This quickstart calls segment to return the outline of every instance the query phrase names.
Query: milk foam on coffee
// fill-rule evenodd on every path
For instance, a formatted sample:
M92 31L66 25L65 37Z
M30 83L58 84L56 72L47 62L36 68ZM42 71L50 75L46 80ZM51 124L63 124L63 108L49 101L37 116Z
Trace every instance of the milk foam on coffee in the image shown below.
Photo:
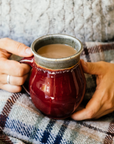
M51 58L61 58L68 57L75 54L76 52L76 50L72 47L68 45L62 44L52 44L44 46L39 49L38 49L37 53L42 56L44 57Z

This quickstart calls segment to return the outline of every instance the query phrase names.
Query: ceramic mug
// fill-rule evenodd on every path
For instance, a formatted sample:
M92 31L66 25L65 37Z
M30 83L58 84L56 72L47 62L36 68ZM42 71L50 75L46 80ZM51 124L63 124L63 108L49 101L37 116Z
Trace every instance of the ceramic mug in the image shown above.
M32 70L29 81L29 90L32 101L36 107L37 108L45 115L52 118L57 119L61 119L69 117L77 108L81 102L84 96L85 90L85 84L86 86L84 74L81 67L80 62L80 55L83 49L81 42L77 39L71 36L59 34L55 34L53 35L47 35L39 38L34 41L31 46L32 51L34 56L29 58L25 58L20 61L27 64L29 64L32 68ZM77 50L76 54L63 58L58 58L56 59L43 57L37 53L37 50L42 47L51 44L63 44L68 45L72 47Z

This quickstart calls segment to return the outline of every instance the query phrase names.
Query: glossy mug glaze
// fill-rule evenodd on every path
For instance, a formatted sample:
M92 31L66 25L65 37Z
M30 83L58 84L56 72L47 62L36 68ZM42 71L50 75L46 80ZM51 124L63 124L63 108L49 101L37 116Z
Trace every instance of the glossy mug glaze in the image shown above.
M77 108L81 102L84 96L85 90L85 78L80 63L80 53L82 52L83 48L81 42L77 39L73 37L66 35L57 34L53 35L48 35L37 39L32 43L31 48L34 56L29 58L25 58L21 60L21 62L29 64L32 68L32 70L29 81L29 90L32 101L36 107L37 108L45 115L52 118L57 119L61 119L69 117ZM52 58L48 58L40 56L37 52L38 49L44 46L50 44L65 44L70 46L74 48L77 52L73 55L68 57L56 59Z

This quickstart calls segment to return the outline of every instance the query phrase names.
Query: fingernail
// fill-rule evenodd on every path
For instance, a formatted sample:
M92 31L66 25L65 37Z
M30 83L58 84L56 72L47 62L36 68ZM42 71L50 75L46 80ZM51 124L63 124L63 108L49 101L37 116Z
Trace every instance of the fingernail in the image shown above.
M31 49L29 48L28 48L24 51L28 54L31 55L32 53Z

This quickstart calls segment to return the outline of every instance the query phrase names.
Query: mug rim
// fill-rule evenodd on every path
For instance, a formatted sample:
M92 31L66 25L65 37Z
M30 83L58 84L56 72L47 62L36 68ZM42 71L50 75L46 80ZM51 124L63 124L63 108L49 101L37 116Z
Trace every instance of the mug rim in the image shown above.
M38 57L44 60L51 61L62 61L71 59L77 57L75 56L79 56L83 49L82 42L78 39L77 38L70 35L62 34L47 34L49 35L45 35L40 37L33 41L32 45L31 43L31 48L33 53L35 57ZM49 38L47 37L55 37L53 38L58 37L59 37L63 38L61 37L66 38L64 37L69 38L70 38L75 41L77 41L80 45L80 50L74 54L70 56L61 58L52 58L44 57L40 55L35 51L34 47L37 42L37 41L41 40L45 38Z

